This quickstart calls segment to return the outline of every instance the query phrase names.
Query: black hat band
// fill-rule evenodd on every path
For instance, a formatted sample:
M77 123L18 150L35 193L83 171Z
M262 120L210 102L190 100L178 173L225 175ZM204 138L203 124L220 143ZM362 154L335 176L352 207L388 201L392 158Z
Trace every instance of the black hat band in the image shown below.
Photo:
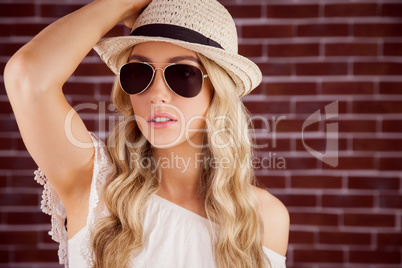
M175 25L165 24L147 24L149 25L144 25L137 28L129 35L134 36L160 37L161 37L174 39L192 43L194 43L214 47L222 49L224 48L220 44L196 31L183 27Z

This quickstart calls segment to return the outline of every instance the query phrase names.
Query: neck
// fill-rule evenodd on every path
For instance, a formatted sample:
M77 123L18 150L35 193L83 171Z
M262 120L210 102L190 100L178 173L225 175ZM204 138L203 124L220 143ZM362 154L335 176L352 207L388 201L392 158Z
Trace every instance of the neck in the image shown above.
M176 147L167 149L156 149L154 153L156 164L160 171L162 178L160 191L157 193L167 198L175 200L182 201L194 199L198 199L198 193L200 189L200 176L203 162L202 149L200 148L196 148L186 143Z

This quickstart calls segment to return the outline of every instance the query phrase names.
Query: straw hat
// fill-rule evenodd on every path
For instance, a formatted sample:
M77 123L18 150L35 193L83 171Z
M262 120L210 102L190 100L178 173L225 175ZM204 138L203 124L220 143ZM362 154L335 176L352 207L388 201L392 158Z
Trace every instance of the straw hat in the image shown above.
M261 71L253 62L238 54L238 44L236 27L233 19L225 7L215 0L153 0L141 14L134 24L131 35L111 38L100 41L94 48L101 58L116 75L122 65L127 61L128 53L133 46L140 43L151 41L168 42L199 53L212 60L225 69L242 92L241 96L246 95L260 84L262 79Z

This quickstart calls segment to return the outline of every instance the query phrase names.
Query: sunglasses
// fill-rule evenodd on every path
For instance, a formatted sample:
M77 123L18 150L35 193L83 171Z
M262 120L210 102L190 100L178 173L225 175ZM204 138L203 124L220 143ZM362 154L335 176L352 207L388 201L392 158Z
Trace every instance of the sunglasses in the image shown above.
M169 88L178 95L183 97L190 98L197 96L200 92L203 86L204 80L208 75L203 73L198 67L186 64L179 64L173 63L168 65L164 68L155 68L151 65L156 63L140 62L131 62L126 64L125 64L120 68L119 77L120 85L124 92L131 95L139 94L145 91L152 83L157 69L162 70L164 79Z

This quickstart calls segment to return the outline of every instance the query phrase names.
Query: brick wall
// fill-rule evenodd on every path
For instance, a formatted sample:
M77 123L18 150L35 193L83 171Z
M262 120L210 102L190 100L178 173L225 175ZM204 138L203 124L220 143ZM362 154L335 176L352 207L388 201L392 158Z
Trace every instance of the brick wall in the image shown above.
M400 267L402 263L401 252L402 199L401 195L402 157L402 2L395 0L311 0L305 1L221 0L231 12L237 22L241 53L255 61L264 72L263 84L243 100L253 115L257 141L263 148L256 150L265 167L257 170L259 181L286 204L291 214L291 228L287 267L325 268L354 267ZM1 82L0 106L0 267L58 267L56 247L47 234L50 218L39 211L41 188L33 179L34 164L23 145ZM78 8L88 1L51 1L29 0L9 1L1 0L0 5L0 70L14 52L47 25L59 17ZM90 129L104 135L109 130L108 123L102 123L100 112L107 110L112 79L110 72L92 51L66 85L65 92L72 105L91 102L97 105L97 109L81 109L79 112ZM129 34L122 26L117 26L108 35ZM320 155L330 155L326 164L320 160ZM316 152L314 157L306 148Z

